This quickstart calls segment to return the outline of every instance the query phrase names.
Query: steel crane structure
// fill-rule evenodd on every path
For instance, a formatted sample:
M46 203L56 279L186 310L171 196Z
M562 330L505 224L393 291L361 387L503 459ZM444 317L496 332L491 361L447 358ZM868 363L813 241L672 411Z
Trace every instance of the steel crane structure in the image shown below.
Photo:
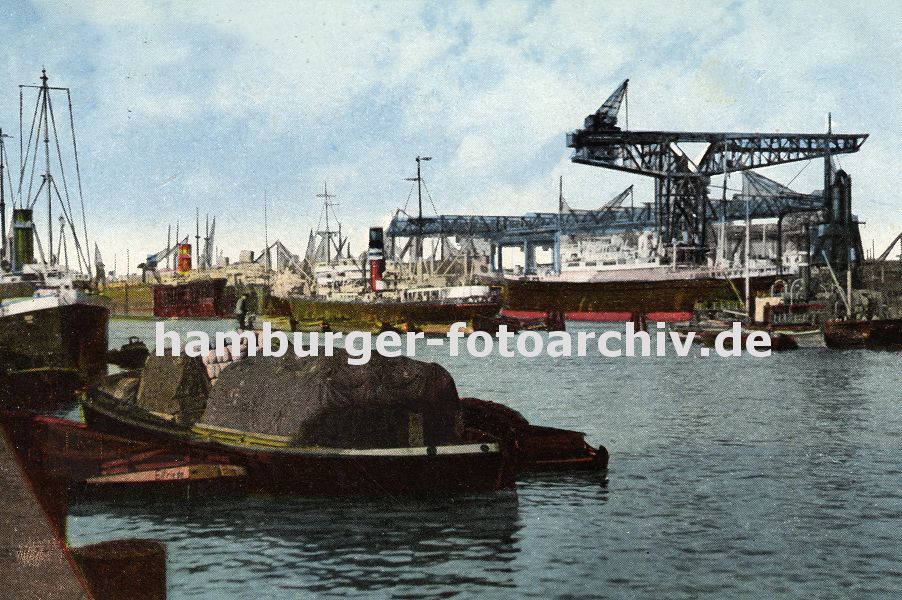
M824 254L835 269L845 269L850 262L859 262L862 254L857 222L851 212L851 180L845 172L835 170L832 156L859 151L868 134L807 133L803 134L649 131L634 131L618 127L618 114L627 101L628 79L619 86L596 112L586 117L583 128L566 134L567 145L574 149L572 162L654 177L654 202L633 203L631 186L597 209L573 209L561 199L558 212L533 212L518 216L461 215L411 216L398 210L386 231L391 257L402 259L422 237L473 239L490 241L493 269L501 269L500 254L503 247L522 246L527 259L526 271L530 273L535 246L552 247L557 258L561 235L593 235L635 229L655 231L661 246L675 261L701 263L708 258L709 237L716 222L778 218L778 232L784 217L797 213L816 213L810 225L809 263L824 264ZM761 167L824 158L824 190L802 195L753 171ZM707 193L713 176L742 172L743 194L712 200ZM685 150L689 145L702 147L695 159ZM407 239L398 254L397 238Z
M596 112L586 117L583 128L568 133L566 139L568 147L573 148L572 162L653 177L655 181L654 209L658 234L665 244L680 244L686 259L695 262L703 262L707 249L707 232L710 221L720 218L720 207L708 197L708 188L712 176L819 158L825 158L825 190L830 190L834 182L831 156L857 152L868 136L864 134L802 133L764 133L641 131L622 129L618 126L618 114L627 97L628 78L614 92ZM848 224L838 221L841 215L831 214L830 194L825 193L823 206L828 212L827 220L843 226ZM705 144L697 158L691 158L679 144Z

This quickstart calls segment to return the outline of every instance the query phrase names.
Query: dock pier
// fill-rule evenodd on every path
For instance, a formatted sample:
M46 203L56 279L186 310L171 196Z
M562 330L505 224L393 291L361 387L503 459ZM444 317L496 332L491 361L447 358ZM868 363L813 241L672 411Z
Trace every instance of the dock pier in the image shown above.
M19 463L5 432L0 438L0 578L4 583L2 595L23 600L78 600L91 598L63 541L49 521Z

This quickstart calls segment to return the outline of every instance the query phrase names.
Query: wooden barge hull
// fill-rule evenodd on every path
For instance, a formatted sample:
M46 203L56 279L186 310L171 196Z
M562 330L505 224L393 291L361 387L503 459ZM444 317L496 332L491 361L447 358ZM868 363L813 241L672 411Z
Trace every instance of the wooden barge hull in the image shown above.
M0 411L0 421L23 462L31 471L36 471L45 479L54 481L64 486L83 483L88 479L102 474L102 467L107 461L119 460L155 449L154 445L146 442L98 432L90 429L85 424L65 419L35 414L29 411Z
M505 310L546 312L559 310L568 313L620 313L644 315L651 313L691 313L698 303L715 300L736 300L736 295L727 280L712 278L654 281L570 282L527 280L505 280L502 289L502 302ZM751 278L752 295L760 291L768 291L775 281L777 276ZM743 290L743 280L733 280L736 289Z
M498 445L489 442L451 446L399 449L407 452L391 454L381 449L366 451L323 449L322 453L311 449L270 448L209 440L165 426L135 421L106 409L98 403L87 401L82 404L88 427L98 432L140 441L182 453L198 460L209 460L209 456L224 457L228 464L242 467L248 474L233 484L240 492L313 496L329 496L442 495L493 491L514 486L515 465Z
M324 322L334 326L342 323L371 325L408 323L415 325L449 325L456 322L470 322L476 317L491 317L497 314L501 307L500 302L450 303L422 302L370 302L334 301L305 298L288 298L292 316L298 323L311 322Z

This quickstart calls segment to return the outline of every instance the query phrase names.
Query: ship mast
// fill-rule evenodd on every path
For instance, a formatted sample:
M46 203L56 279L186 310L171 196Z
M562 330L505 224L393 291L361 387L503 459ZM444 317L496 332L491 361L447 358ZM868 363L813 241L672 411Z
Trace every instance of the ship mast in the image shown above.
M57 265L59 257L54 251L54 226L53 203L54 195L59 203L60 212L72 234L79 270L83 267L90 273L90 252L88 248L87 227L77 145L75 135L70 88L49 86L46 69L42 69L41 85L20 85L20 138L24 131L24 89L34 89L38 90L32 123L28 135L27 143L20 139L20 166L17 196L22 209L32 210L46 190L47 214L47 240L48 256L41 259L51 266ZM75 225L75 214L63 163L69 161L62 156L60 135L52 103L51 91L65 93L68 104L68 127L72 143L71 159L77 183L75 198L80 204L85 244L83 248ZM32 195L33 185L36 178L36 166L42 140L43 141L45 166L37 191ZM55 178L51 171L51 126L53 130L54 156L60 174ZM36 229L32 228L36 244L40 245ZM62 190L58 187L58 182L62 182ZM23 194L27 184L27 193Z
M195 269L200 270L201 268L201 251L200 246L199 223L199 207L196 207L196 233L195 237L196 243L195 242L196 265Z
M332 264L331 255L332 236L336 234L330 230L329 211L334 209L335 204L331 200L337 196L328 193L327 182L324 180L324 190L322 194L317 194L316 198L323 198L324 205L323 210L325 217L325 231L321 230L316 233L323 236L326 247L326 257L328 266ZM340 228L339 231L339 242L341 242L340 235Z
M265 260L264 265L267 282L269 282L269 273L271 269L270 250L268 239L268 201L267 190L264 189L263 207L264 211L264 226Z
M2 235L2 252L0 252L0 256L5 260L7 257L6 211L4 174L5 164L5 138L11 137L4 133L0 127L0 235Z
M53 229L52 206L52 176L50 172L50 163L48 106L49 94L48 78L46 74L46 70L42 68L42 74L41 78L42 83L40 93L42 97L41 102L41 117L43 121L44 129L45 169L44 180L44 184L47 189L48 223L48 245L49 263L52 267L56 263L53 251Z
M431 157L418 155L415 159L417 163L417 176L413 178L406 178L407 181L416 181L418 192L418 215L417 219L418 229L418 234L415 243L415 260L418 261L422 260L423 254L422 238L423 228L422 192L421 161L431 161Z

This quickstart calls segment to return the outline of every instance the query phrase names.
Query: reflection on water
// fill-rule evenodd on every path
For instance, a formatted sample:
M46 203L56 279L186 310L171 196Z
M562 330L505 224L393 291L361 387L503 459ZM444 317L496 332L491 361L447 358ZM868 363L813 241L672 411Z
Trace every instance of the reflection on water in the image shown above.
M170 598L401 597L557 598L892 597L898 594L902 556L898 535L902 528L902 403L902 353L812 350L776 354L766 359L603 358L476 360L424 346L417 357L438 361L452 373L462 394L503 402L535 422L586 431L590 443L607 445L612 455L607 479L591 474L531 474L521 480L515 493L449 499L357 501L192 496L177 499L83 500L74 506L69 520L70 538L75 545L122 537L150 537L168 543ZM140 323L135 329L111 332L111 340L140 335L152 343L153 323ZM185 321L167 324L168 329L217 328L220 323Z
M115 501L87 500L76 504L69 515L70 543L81 545L110 536L166 539L170 555L169 574L180 597L214 595L214 591L233 597L245 597L253 591L273 595L294 590L341 595L389 590L396 596L423 597L449 589L488 589L514 586L512 562L518 551L518 536L521 526L516 493L504 492L499 494L438 499L349 500L219 496L203 499L120 499ZM90 529L80 526L88 520Z

